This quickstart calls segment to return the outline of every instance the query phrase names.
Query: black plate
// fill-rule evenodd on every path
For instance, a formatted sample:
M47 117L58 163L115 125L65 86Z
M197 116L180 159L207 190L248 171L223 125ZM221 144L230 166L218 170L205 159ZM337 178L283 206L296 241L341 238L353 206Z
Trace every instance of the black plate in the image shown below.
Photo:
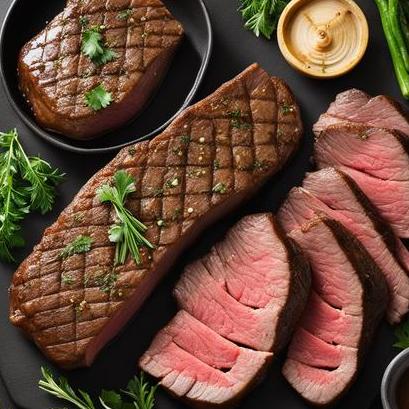
M320 81L303 77L289 67L282 57L275 42L259 39L243 29L241 20L237 12L237 0L204 0L211 16L215 35L214 49L206 77L197 95L198 99L204 97L256 60L270 73L281 77L289 83L301 104L306 132L304 142L294 160L247 205L239 209L206 231L202 236L171 270L167 278L155 291L141 310L118 338L104 350L91 368L64 373L71 383L95 394L102 388L122 388L135 373L138 358L145 351L153 337L175 313L176 307L171 293L173 286L185 264L205 253L220 238L233 222L247 214L263 211L275 211L293 186L299 185L310 166L309 160L313 144L312 125L338 92L353 87L359 87L374 95L385 92L402 102L393 72L374 0L358 0L367 15L371 32L368 51L362 63L346 76L330 81ZM15 266L0 264L0 371L7 389L19 409L43 409L71 407L48 396L37 388L41 365L51 365L32 343L8 322L7 288ZM103 166L113 155L94 156L91 160L84 160L76 154L61 151L37 138L27 129L8 104L4 92L0 92L0 130L18 126L24 144L30 153L38 153L69 174L60 190L61 194L52 213L43 217L34 214L23 224L27 245L19 255L19 259L30 253L32 248L39 240L43 230L53 222L59 213L92 174ZM364 367L353 387L335 409L369 409L379 391L383 372L390 360L398 351L392 347L394 336L391 328L385 323L379 332L367 357ZM279 360L270 370L265 380L243 400L239 409L307 409L308 405L301 400L281 376ZM156 409L186 409L187 407L160 390ZM3 16L11 0L0 0L0 15ZM0 407L10 408L0 389ZM39 6L42 0L26 0L34 2ZM177 77L178 81L183 82L183 77ZM17 24L16 31L22 28Z
M78 153L101 153L115 151L127 145L141 140L150 138L163 130L179 112L188 106L194 97L202 81L206 71L212 50L212 28L208 13L202 0L164 0L165 4L184 27L186 34L182 44L176 55L168 73L159 90L146 108L129 124L104 136L91 141L76 141L43 129L35 122L33 114L18 89L17 70L17 56L22 46L45 26L46 22L51 20L55 16L64 8L66 0L43 0L39 1L23 0L14 0L5 18L0 37L0 71L7 95L11 104L25 124L29 126L32 131L55 146Z

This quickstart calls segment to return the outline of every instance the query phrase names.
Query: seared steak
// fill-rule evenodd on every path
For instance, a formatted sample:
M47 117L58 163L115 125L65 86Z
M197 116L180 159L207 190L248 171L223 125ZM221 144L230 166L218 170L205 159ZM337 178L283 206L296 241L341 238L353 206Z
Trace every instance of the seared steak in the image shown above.
M316 172L308 174L303 183L303 188L295 188L291 191L287 200L280 210L278 216L280 221L288 232L300 228L302 224L322 214L326 215L340 222L358 238L381 269L388 285L390 297L390 302L387 313L389 322L398 324L409 310L409 287L408 266L406 262L408 251L404 246L400 247L400 241L394 234L390 227L380 216L372 204L350 177L339 170L332 168L327 168ZM401 251L406 253L406 257L401 257Z
M14 274L10 291L10 318L12 323L24 329L49 358L65 368L90 365L101 348L110 340L138 309L176 258L204 228L230 211L257 191L262 184L283 167L298 145L301 134L298 109L291 93L283 103L290 104L297 115L286 124L276 124L280 105L277 101L276 80L272 81L266 72L254 64L209 97L183 112L166 131L151 141L144 141L121 151L116 158L89 181L51 227L47 229L41 241ZM117 169L125 169L135 178L137 190L127 202L127 206L148 228L146 238L157 247L152 253L142 248L142 262L138 266L130 259L125 265L113 269L115 245L109 241L108 231L114 220L112 208L99 202L95 191L103 184L109 183ZM93 241L91 251L64 259L59 256L63 248L80 235L90 236ZM276 132L284 125L289 131L284 134Z
M400 132L383 129L370 128L362 125L350 124L348 125L334 125L325 129L316 140L314 156L317 166L321 168L332 166L344 166L343 171L350 175L376 207L385 220L389 222L399 237L409 238L409 202L407 194L409 187L409 143L407 137Z
M45 29L26 44L21 51L18 68L20 81L20 87L32 108L36 119L42 127L76 139L90 139L122 125L130 120L140 112L162 80L183 35L183 28L173 17L160 0L94 0L90 1L70 0L64 11L48 24ZM116 55L113 60L103 65L96 64L81 51L82 35L84 31L93 27L101 27L105 43ZM85 94L101 84L112 94L113 102L108 108L95 112L85 104Z
M297 320L304 306L309 286L307 265L291 240L287 239L270 215L257 215L242 219L228 234L224 241L215 245L209 255L187 267L175 289L175 295L180 307L224 337L241 345L260 351L276 351L286 340L278 339L281 335L281 324L291 329ZM278 308L282 309L281 313L276 312ZM287 337L289 331L284 331Z
M225 407L234 405L258 380L263 374L273 355L268 352L260 352L238 346L222 337L184 311L180 311L168 325L158 333L149 349L140 360L140 365L144 371L159 379L161 386L167 389L174 396L188 401L192 406L207 408L212 406Z
M238 401L241 396L255 381L272 356L282 349L288 341L307 301L310 285L310 273L308 264L292 239L288 239L270 214L260 214L245 217L230 230L223 242L217 244L207 256L187 267L175 291L181 310L168 326L158 334L149 349L140 360L142 370L160 379L160 383L173 394L189 401L195 406L208 407L215 405L224 407Z
M283 368L284 376L299 394L313 405L321 406L332 404L346 392L355 378L369 344L387 305L387 289L380 270L359 241L337 221L325 217L312 220L290 234L299 244L305 252L311 263L313 288L311 298L288 350L288 356Z
M336 100L330 104L328 111L322 115L314 126L314 132L317 135L331 124L347 121L359 123L373 127L397 130L409 135L409 116L397 102L386 96L382 95L372 98L365 93L356 89L352 89L344 92L337 95Z

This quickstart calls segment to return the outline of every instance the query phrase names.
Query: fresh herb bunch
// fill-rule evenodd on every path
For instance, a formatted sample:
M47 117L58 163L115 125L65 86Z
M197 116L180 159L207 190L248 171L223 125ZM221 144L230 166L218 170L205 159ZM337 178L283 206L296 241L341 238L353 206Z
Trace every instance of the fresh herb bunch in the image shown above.
M287 4L288 4L290 0L239 0L239 10L245 22L245 27L254 32L257 37L261 35L265 36L267 39L271 39L272 34L276 30L279 18Z
M116 53L105 45L103 38L101 25L100 26L92 27L85 30L82 35L82 40L81 49L83 53L91 59L94 64L99 65L103 65L111 61L117 57Z
M111 227L109 233L110 242L116 243L115 262L116 265L121 265L125 263L129 253L138 265L141 261L140 252L140 247L145 246L153 250L154 246L144 237L147 227L133 216L131 212L125 206L125 202L128 196L136 190L134 179L125 170L120 170L115 173L113 180L113 186L106 184L100 187L97 192L99 199L102 203L111 203L115 210L118 222Z
M112 101L112 94L106 90L103 84L100 84L93 89L85 93L85 104L95 111L98 111L110 105Z
M14 247L21 247L25 244L22 236L20 223L30 211L38 211L42 214L49 212L53 206L56 194L55 187L61 182L64 175L57 169L52 168L50 164L38 157L28 156L20 143L17 130L15 129L5 133L0 133L0 259L9 262L15 261L11 251Z
M109 391L103 390L99 398L100 403L104 409L153 409L155 403L155 399L154 395L158 385L151 386L145 379L142 371L139 377L134 377L128 384L127 389L120 391L133 401L123 401L122 395L114 391ZM80 409L97 409L89 394L83 391L79 390L75 392L68 382L66 378L61 377L56 382L50 370L45 368L41 368L43 378L39 382L39 388L60 399L71 403L76 407Z
M383 28L390 52L396 76L398 82L403 96L409 100L409 0L374 0L379 10L380 15Z

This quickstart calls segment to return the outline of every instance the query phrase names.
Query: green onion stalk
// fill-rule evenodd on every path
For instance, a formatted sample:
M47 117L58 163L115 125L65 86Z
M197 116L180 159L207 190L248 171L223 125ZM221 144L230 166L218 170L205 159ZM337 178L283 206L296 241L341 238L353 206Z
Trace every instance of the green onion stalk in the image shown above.
M374 0L379 10L383 28L390 52L397 80L404 98L409 99L409 27L408 23L409 19L409 0Z

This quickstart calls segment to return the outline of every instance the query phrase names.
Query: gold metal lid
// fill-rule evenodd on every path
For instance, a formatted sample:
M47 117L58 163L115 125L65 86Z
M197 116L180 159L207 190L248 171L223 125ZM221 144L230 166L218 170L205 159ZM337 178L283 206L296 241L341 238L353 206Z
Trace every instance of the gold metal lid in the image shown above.
M364 14L357 4L351 0L292 0L283 11L278 24L277 34L279 47L286 60L296 69L309 76L317 78L331 78L340 76L352 70L359 62L365 53L368 43L369 33L367 21Z

